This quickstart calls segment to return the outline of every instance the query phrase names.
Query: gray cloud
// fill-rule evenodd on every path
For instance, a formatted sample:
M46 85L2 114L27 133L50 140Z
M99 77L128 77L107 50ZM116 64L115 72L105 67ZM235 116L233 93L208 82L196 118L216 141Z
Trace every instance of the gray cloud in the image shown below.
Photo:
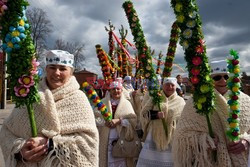
M87 58L85 67L90 71L101 74L99 63L96 57L95 48L95 44L101 44L104 49L108 52L108 35L103 26L108 26L108 20L110 19L115 27L115 34L119 36L118 30L123 25L129 32L127 39L133 43L133 38L130 31L125 13L122 7L123 0L66 0L29 0L31 6L36 6L46 11L49 18L52 22L55 30L48 41L52 44L55 39L61 38L67 41L77 41L86 44L85 53ZM250 54L250 21L250 14L248 11L250 4L250 0L243 0L239 1L231 0L210 0L208 1L197 1L203 25L202 29L204 33L207 49L207 55L210 61L217 59L224 59L229 53L229 49L234 49L239 52L242 71L250 72L250 64L247 60ZM148 45L155 50L157 56L160 51L165 55L167 50L171 26L175 19L172 8L170 6L170 1L154 0L146 0L142 1L135 1L134 4L140 19ZM175 62L183 67L185 66L184 53L180 45L178 45ZM174 67L173 76L181 71Z

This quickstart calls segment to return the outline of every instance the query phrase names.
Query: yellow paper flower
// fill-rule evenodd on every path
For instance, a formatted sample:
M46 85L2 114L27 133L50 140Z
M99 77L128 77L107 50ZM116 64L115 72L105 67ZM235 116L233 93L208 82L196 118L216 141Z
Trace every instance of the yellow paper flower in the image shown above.
M21 19L19 22L20 27L21 26L24 26L25 24L24 20Z
M85 83L82 83L82 87L87 87L89 84L87 82L83 82Z
M7 45L9 48L13 48L14 46L12 42L8 42Z
M200 87L200 91L203 93L207 93L209 90L209 86L207 85L203 85Z
M240 72L240 69L239 68L235 68L234 71L235 75L236 74Z
M183 5L181 3L177 3L175 7L175 9L177 12L181 12L183 8Z
M230 110L237 110L238 108L238 106L237 105L233 105L229 107L232 109Z
M14 37L18 37L20 34L20 32L16 30L14 31L10 34Z
M239 88L237 87L233 87L232 90L234 92L238 92L239 90Z
M229 127L230 125L230 128L234 128L237 127L237 123L232 123L234 122L230 123Z
M179 15L178 17L177 15L177 20L179 23L183 23L183 22L185 18L183 15Z
M200 103L199 104L198 102L197 107L200 111L202 108L202 104Z
M204 97L199 98L198 102L201 103L207 102L206 101L206 97L202 96Z

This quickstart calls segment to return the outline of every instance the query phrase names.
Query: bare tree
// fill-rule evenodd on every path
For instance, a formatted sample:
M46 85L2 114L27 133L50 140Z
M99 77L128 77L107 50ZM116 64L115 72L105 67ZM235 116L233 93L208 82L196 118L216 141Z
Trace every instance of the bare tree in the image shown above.
M61 39L59 39L55 41L55 44L54 49L58 49L67 51L72 54L74 55L74 67L76 71L78 71L82 69L83 69L84 64L85 60L85 55L83 53L85 45L86 44L84 44L77 42L67 42Z
M51 22L48 18L46 12L39 8L34 7L27 10L26 15L28 19L31 26L31 34L35 48L39 57L43 49L47 48L46 43L46 39L52 31L52 28L53 26Z

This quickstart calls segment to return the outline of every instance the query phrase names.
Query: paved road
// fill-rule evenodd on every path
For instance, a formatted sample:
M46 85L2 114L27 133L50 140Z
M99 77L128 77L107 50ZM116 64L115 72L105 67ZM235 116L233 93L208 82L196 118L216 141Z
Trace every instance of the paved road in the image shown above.
M6 107L6 109L0 109L0 129L1 129L3 122L6 117L8 117L11 112L11 111L14 107L14 104L7 104ZM0 167L4 167L5 166L4 163L2 152L1 147L0 148Z

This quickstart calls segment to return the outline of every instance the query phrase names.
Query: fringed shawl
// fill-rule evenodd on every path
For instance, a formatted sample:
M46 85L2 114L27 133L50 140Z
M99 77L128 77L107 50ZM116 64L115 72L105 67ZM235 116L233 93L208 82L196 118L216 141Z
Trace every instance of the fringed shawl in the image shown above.
M29 163L15 160L14 154L20 151L26 139L31 138L31 132L28 115L26 107L18 108L14 109L10 116L5 121L1 130L0 135L1 145L6 163L6 166L11 167L18 166L37 167L60 166L91 166L95 167L98 166L98 153L99 139L94 117L93 111L85 94L79 90L79 85L74 77L72 76L69 81L62 86L52 91L47 87L46 78L42 80L39 87L40 100L40 104L35 104L34 106L36 123L38 131L38 135L44 135L53 139L55 156L50 154L45 157L40 163Z
M168 137L166 137L162 122L163 121L159 119L155 120L151 120L148 116L148 111L151 110L158 110L159 112L158 106L153 106L152 99L149 95L149 94L145 95L145 99L143 100L142 109L140 116L140 119L144 133L144 139L145 139L150 128L152 129L152 132L153 140L156 144L157 150L162 151L167 149L172 140L172 136L174 132L176 125L177 122L180 116L182 111L185 104L185 102L183 98L179 96L178 96L176 92L174 92L171 96L167 98L163 92L163 101L161 105L161 109L163 113L164 111L165 117L165 121L167 125L168 131Z
M207 122L205 116L196 113L196 111L193 106L193 102L192 98L189 99L184 109L180 119L177 125L176 131L174 137L172 151L173 149L173 156L175 164L175 167L191 167L195 166L204 167L245 167L247 163L248 152L243 152L240 154L229 154L227 148L227 143L229 142L226 135L226 130L228 126L227 120L228 116L228 109L227 102L226 98L221 95L215 90L216 97L215 98L215 107L216 109L211 116L211 122L214 133L218 138L219 142L217 148L217 163L215 163L212 157L212 153L210 147L215 149L215 145L213 139L209 136ZM241 137L249 141L250 123L250 98L245 94L241 92L239 97L240 101L240 131Z
M123 94L121 95L120 101L116 109L115 116L114 114L114 119L118 119L120 118L127 119L129 122L130 124L127 128L126 126L125 137L128 140L132 140L134 136L134 130L136 123L136 116L132 107L131 103L125 98ZM99 161L100 167L107 167L108 159L107 155L108 153L108 144L109 134L110 128L104 125L105 126L100 126L98 127L100 138L100 146L99 153L100 163ZM103 99L102 99L104 104L107 106L109 112L110 111L111 111L110 95L108 95L108 96ZM119 124L116 128L117 131L119 135L120 134L122 126L120 125ZM99 116L101 117L100 113Z

